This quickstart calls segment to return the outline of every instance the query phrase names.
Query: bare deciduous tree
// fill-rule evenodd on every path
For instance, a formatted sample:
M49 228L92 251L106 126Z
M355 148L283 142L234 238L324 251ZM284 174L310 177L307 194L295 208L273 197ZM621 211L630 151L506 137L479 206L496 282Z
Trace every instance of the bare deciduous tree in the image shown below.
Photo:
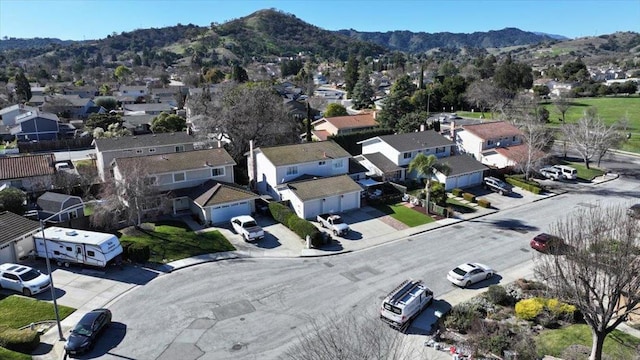
M416 359L416 352L408 346L402 334L381 323L378 319L359 314L353 314L345 316L339 316L325 317L322 322L313 318L309 328L300 333L298 342L286 351L284 358L294 360L357 360L362 359L373 360L377 359L384 360Z
M555 235L563 239L567 245L549 254L542 254L536 257L535 275L547 281L553 296L561 300L575 305L592 331L592 347L590 360L601 360L604 338L615 329L640 303L640 222L627 215L623 207L594 207L578 211L553 225L550 230Z
M236 161L242 160L249 149L249 141L254 139L256 146L268 146L292 143L299 140L300 126L288 112L281 97L268 85L250 83L241 85L233 84L222 85L219 93L211 94L205 94L189 102L197 122L193 124L202 130L203 135L212 134L219 134L230 141L229 152Z
M592 158L596 156L600 159L605 155L609 148L617 144L622 140L621 135L616 129L615 125L607 126L597 114L597 109L593 108L589 108L584 113L583 117L574 124L566 124L562 129L563 134L582 158L587 168L589 168L589 164Z

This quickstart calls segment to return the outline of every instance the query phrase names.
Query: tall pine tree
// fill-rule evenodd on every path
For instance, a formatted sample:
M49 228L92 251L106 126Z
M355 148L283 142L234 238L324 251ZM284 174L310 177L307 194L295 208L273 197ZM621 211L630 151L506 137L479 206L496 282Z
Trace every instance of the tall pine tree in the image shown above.
M32 96L31 87L23 71L20 71L15 77L15 84L16 86L15 91L17 98L18 102L26 102L30 100Z
M348 59L346 66L345 73L345 88L347 92L347 97L351 99L353 90L359 78L359 62L355 55L351 54Z

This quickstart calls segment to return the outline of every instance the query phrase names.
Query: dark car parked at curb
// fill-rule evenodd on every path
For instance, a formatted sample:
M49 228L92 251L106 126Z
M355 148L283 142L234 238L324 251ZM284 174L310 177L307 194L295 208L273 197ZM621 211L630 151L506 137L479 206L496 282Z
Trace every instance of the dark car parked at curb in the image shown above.
M98 309L95 309L85 314L72 330L64 347L67 356L71 356L81 354L91 350L101 332L111 323L112 315L110 310L102 308Z
M505 182L497 178L493 177L485 177L484 180L484 187L500 194L501 195L508 195L511 191L511 186Z

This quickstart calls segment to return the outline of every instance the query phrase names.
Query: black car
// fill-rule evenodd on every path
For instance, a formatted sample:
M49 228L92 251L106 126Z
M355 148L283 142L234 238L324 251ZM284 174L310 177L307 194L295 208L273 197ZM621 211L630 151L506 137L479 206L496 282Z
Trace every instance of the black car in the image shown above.
M95 309L85 314L72 330L64 347L67 355L74 355L83 353L91 349L102 330L111 323L112 315L111 311L107 309L102 308L100 309Z

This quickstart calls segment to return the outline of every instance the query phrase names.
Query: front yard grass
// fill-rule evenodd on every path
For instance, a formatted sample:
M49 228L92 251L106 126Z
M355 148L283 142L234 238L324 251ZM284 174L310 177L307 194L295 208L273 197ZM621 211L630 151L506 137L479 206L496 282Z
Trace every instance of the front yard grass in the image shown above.
M581 324L575 324L560 329L546 330L540 333L536 341L539 355L549 355L559 357L566 348L571 345L583 345L591 349L592 341L591 330L587 325ZM603 353L615 359L628 360L636 359L637 353L637 348L640 344L640 339L637 338L618 330L615 330L605 338Z
M18 329L33 323L55 319L55 314L53 304L48 302L26 297L19 295L11 295L0 299L0 331L4 328ZM13 360L27 360L32 358L31 355L24 354L16 352L0 347L0 359ZM73 313L76 309L60 305L58 305L59 316L61 320Z
M410 227L413 227L433 222L435 220L429 216L407 207L401 204L387 205L383 204L373 206L377 209Z
M577 162L561 161L561 164L571 166L577 170L577 178L589 181L593 180L596 177L604 175L604 171L600 169L594 167L592 162L589 169L587 169L583 162Z
M186 224L178 221L165 221L156 223L153 230L148 231L132 227L124 230L120 240L126 242L133 242L148 245L151 251L150 262L161 263L165 263L198 255L235 250L235 248L218 230L198 233L193 232Z

